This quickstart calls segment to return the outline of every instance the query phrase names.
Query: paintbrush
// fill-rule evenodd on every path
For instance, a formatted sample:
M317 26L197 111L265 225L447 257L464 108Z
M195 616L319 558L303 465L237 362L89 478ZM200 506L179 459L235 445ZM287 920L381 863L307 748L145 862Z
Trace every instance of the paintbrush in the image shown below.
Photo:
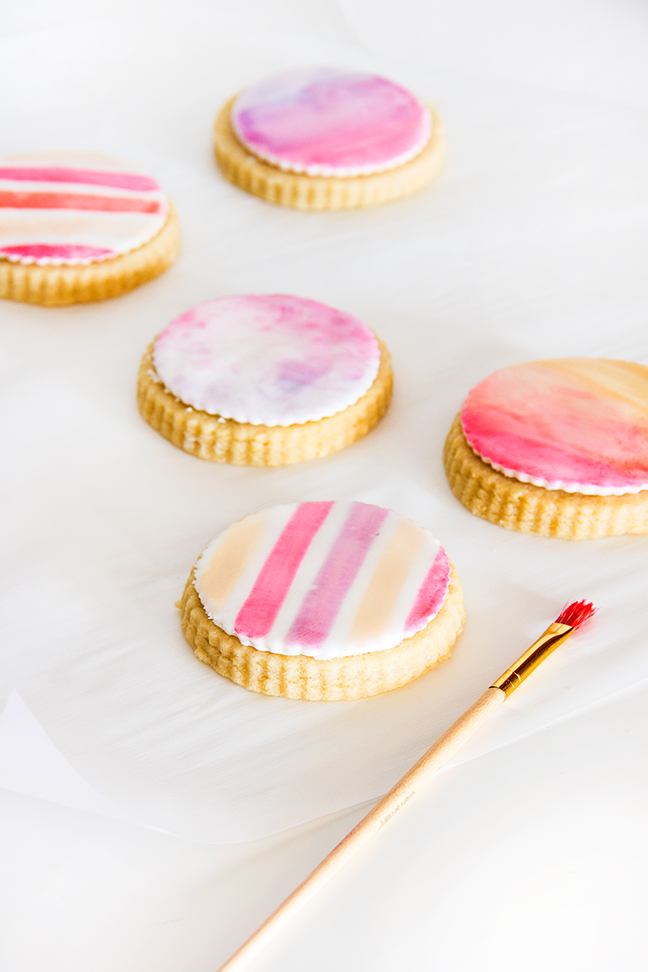
M437 772L531 673L560 645L576 630L584 625L597 610L590 602L581 601L570 603L541 636L433 745L419 760L269 917L245 943L220 967L219 972L238 972L289 919L354 855L415 795L418 787Z

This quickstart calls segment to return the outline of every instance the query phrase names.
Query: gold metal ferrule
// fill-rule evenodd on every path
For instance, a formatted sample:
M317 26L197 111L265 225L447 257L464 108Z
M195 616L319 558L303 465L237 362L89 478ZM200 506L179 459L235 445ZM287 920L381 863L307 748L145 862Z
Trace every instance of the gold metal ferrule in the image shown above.
M554 621L541 636L491 687L501 689L507 697L561 644L565 641L574 630L572 626Z

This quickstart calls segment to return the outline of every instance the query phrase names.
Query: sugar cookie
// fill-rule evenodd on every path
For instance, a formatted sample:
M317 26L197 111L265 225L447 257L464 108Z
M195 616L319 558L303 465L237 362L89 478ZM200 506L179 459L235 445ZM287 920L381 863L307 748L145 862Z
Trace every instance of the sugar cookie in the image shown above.
M259 693L311 700L353 699L374 695L405 685L449 656L466 619L460 583L444 549L425 528L398 513L360 502L305 502L262 509L229 527L208 544L192 571L179 604L183 631L198 658L232 681Z
M254 85L226 103L216 119L214 141L215 156L228 181L269 202L310 210L341 209L368 206L401 198L417 191L433 179L442 165L446 142L441 120L435 112L400 85L374 74L323 67L293 69Z
M182 450L211 461L260 466L284 465L327 455L355 442L374 427L388 407L393 384L389 352L369 327L356 318L315 301L288 295L245 295L215 299L198 305L170 323L147 350L139 370L138 403L142 416L158 432Z
M48 306L58 306L118 296L161 274L176 258L179 247L179 223L167 196L155 179L136 172L114 159L93 154L74 152L54 152L10 157L0 161L0 297Z
M546 360L513 366L495 372L472 389L452 427L445 446L444 461L452 491L472 513L508 529L567 539L587 539L620 534L648 533L648 367L636 363L604 359L574 358Z

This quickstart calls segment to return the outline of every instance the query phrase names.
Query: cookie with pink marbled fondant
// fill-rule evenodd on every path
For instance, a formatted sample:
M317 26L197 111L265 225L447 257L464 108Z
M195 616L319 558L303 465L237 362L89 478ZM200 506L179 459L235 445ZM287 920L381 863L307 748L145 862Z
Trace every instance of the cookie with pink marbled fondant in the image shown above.
M326 67L305 67L288 71L251 86L225 105L216 122L215 155L228 180L265 200L305 209L327 209L363 206L399 198L417 190L435 175L443 159L444 138L441 120L425 103L403 87L383 77L369 73Z
M588 358L569 358L534 362L507 367L485 378L469 392L446 443L445 464L452 490L472 512L509 529L573 539L580 539L627 533L648 533L648 367L633 362Z
M372 429L385 412L391 395L392 376L389 353L370 328L359 319L321 303L294 295L236 295L204 302L176 318L157 337L143 358L138 385L138 402L145 420L175 445L192 454L212 461L257 465L282 465L322 456L351 444Z
M198 657L221 674L254 691L303 699L350 699L378 694L408 683L449 655L465 619L460 585L443 547L424 527L395 512L359 501L290 503L261 510L226 528L207 545L191 574L180 605L184 632Z

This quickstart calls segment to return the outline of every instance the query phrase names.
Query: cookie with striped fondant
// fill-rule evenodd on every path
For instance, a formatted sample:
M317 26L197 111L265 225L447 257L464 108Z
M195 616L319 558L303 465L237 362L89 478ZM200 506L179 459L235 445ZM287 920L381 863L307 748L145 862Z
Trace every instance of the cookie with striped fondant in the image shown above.
M0 160L0 297L49 306L57 306L118 296L159 275L175 260L180 245L177 218L165 192L154 178L140 173L111 157L79 152L52 152L10 157Z
M379 694L406 684L449 656L466 619L460 583L443 547L425 528L398 513L362 502L307 502L282 505L259 511L230 526L207 545L190 576L179 604L184 634L198 658L232 681L260 693L310 700L354 699Z
M204 302L172 321L150 346L141 363L138 382L138 406L143 417L158 432L185 452L211 461L262 466L284 465L327 455L353 443L376 425L388 407L392 388L392 373L389 352L368 326L355 317L318 302L290 295L238 295Z
M637 363L609 359L567 358L512 365L487 377L470 391L445 443L444 461L452 491L471 512L503 527L522 532L569 539L587 539L613 535L648 533L648 367Z
M339 209L368 206L404 197L420 189L436 175L442 163L445 149L445 137L441 120L435 112L405 88L385 78L369 73L326 67L304 67L281 73L247 89L224 105L215 123L214 144L215 156L225 176L237 186L269 202L310 210Z

